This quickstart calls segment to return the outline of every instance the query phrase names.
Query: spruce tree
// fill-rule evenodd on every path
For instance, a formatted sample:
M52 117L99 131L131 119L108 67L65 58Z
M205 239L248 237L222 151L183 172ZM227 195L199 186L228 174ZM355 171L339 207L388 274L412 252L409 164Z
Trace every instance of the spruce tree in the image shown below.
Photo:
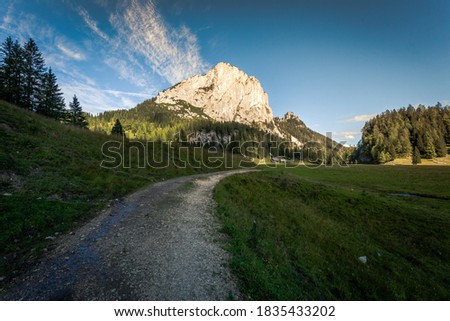
M115 135L119 135L123 136L124 135L123 128L119 120L120 119L116 119L115 123L111 131L111 134Z
M50 68L43 78L42 90L39 99L39 103L36 109L37 112L43 115L53 118L57 120L61 120L65 118L66 111L65 106L63 95L57 83L57 79L55 75Z
M412 158L412 162L413 164L417 164L421 163L421 157L420 152L417 146L416 147L415 145L413 154Z
M24 82L23 78L24 72L24 51L17 40L14 42L11 37L7 37L7 38L2 45L1 52L2 57L0 71L0 98L22 107L23 99L23 92Z
M432 159L437 156L435 147L433 143L433 141L430 134L427 131L426 134L424 136L424 143L425 151L424 149L425 158L430 159Z
M42 84L45 71L45 66L44 59L36 44L33 39L30 38L28 42L24 46L24 88L23 107L32 110L36 110L42 87Z
M14 43L11 37L7 37L5 41L2 43L1 52L0 50L1 55L0 76L0 99L2 99L10 102L12 101L12 97L11 93L13 68L12 67L12 55Z
M73 98L72 102L69 103L68 120L68 122L76 126L82 127L83 128L87 128L88 122L87 124L86 118L82 110L82 108L76 95L74 95Z

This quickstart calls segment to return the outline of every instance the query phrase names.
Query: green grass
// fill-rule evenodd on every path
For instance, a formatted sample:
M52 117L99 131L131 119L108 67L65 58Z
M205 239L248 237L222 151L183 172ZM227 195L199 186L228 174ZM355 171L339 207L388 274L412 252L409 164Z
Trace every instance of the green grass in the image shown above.
M353 165L350 167L342 167L338 166L330 167L309 168L301 166L291 170L283 169L281 165L276 168L266 168L270 171L283 172L283 170L292 174L301 176L304 180L326 184L337 187L384 194L395 193L408 193L437 198L441 198L450 200L450 188L448 184L450 181L450 167L444 166L395 166Z
M239 277L241 290L251 300L448 300L450 296L450 196L448 184L450 180L450 167L416 167L353 166L349 168L321 168L269 169L261 172L236 175L225 179L215 188L215 197L219 205L219 215L224 225L224 231L231 236L229 248L233 256L231 266L235 274ZM394 192L419 194L431 197L399 197L388 195ZM357 259L362 256L367 256L367 263L363 264Z
M179 176L224 169L223 166L214 169L203 166L197 167L179 168L172 163L164 169L146 168L137 168L137 153L132 153L132 168L124 168L106 169L99 166L104 158L100 148L108 139L121 140L113 137L65 125L0 101L0 260L0 277L9 277L14 270L21 268L26 261L39 254L39 250L48 245L44 238L68 231L91 216L105 205L108 200L123 196L139 188L160 180ZM194 163L193 159L199 155L199 151L194 155L193 149L185 149L175 155L176 160L189 160ZM167 149L167 145L157 145L150 148L147 153L159 155ZM200 151L200 155L205 155L206 151ZM238 157L227 154L226 157Z

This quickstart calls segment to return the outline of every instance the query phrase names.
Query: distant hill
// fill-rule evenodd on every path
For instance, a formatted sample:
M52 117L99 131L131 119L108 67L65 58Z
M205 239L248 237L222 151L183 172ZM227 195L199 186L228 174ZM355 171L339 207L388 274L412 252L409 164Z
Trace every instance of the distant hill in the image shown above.
M398 158L406 158L410 157L413 163L420 163L422 158L429 159L433 159L437 157L445 157L448 152L448 146L450 143L450 106L444 106L439 104L427 108L422 105L416 108L410 105L406 108L402 108L398 110L387 111L375 117L366 123L362 130L362 137L354 157L364 162L383 163L392 161Z

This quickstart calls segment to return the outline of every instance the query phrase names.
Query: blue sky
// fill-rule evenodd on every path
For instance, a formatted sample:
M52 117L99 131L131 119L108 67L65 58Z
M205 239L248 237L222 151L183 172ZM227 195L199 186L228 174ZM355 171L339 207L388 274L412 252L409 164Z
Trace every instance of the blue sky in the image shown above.
M220 61L226 61L257 77L268 94L274 114L280 116L289 111L294 111L313 129L323 133L332 131L335 139L354 144L360 139L359 131L369 117L388 109L420 104L431 105L439 101L448 104L450 99L450 0L299 0L295 1L271 0L250 1L164 0L97 0L87 1L65 0L3 0L0 4L0 36L2 41L9 35L22 41L34 37L45 57L47 65L54 69L68 102L75 93L79 98L85 110L94 113L109 109L130 108L173 84L194 74L203 73Z

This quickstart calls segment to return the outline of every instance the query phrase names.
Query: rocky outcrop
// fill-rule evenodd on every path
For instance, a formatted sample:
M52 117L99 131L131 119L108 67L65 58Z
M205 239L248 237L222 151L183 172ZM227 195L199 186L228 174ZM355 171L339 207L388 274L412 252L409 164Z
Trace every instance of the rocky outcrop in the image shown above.
M245 124L251 125L255 123L264 128L273 128L273 115L268 100L268 95L263 89L259 81L255 77L249 76L244 72L233 66L227 63L220 63L204 75L196 75L158 94L156 99L156 103L161 104L167 104L173 110L177 110L181 109L182 105L188 104L200 108L205 115L215 120L227 122L234 121Z

